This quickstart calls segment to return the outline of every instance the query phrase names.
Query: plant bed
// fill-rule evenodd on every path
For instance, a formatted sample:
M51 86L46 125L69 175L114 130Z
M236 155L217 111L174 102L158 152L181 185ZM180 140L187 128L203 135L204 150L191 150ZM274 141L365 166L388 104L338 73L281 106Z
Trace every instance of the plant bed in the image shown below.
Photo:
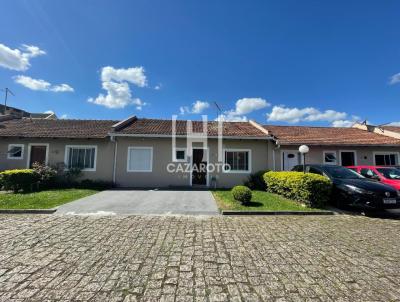
M26 193L4 193L0 194L0 209L12 210L23 209L50 209L58 206L99 192L98 190L80 189L56 189L52 190L47 190L38 192Z
M244 205L241 204L233 198L232 194L230 190L214 190L213 193L215 199L217 203L218 208L222 211L226 211L227 214L230 211L238 211L251 213L256 212L295 212L299 213L304 212L320 212L324 211L323 209L313 208L307 207L295 201L290 200L276 194L271 193L263 191L253 191L252 198L250 202Z

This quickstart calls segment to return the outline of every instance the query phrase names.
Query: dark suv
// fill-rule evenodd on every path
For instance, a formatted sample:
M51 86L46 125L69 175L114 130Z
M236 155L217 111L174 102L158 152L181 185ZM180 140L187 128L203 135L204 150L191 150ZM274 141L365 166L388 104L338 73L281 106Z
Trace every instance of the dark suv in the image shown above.
M366 178L351 170L341 166L331 165L306 165L306 171L304 172L319 174L327 177L332 181L333 185L332 203L338 207L349 206L367 209L391 209L400 208L400 193L392 187L383 184ZM293 167L292 171L303 172L303 165Z

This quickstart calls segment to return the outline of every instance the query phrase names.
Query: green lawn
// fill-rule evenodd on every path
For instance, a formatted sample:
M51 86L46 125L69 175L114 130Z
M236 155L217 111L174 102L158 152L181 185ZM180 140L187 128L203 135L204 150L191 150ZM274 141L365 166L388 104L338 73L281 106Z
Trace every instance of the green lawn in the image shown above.
M0 209L46 209L55 207L80 198L91 195L98 192L97 190L79 189L60 189L56 190L50 190L31 193L0 193Z
M252 191L253 194L251 202L247 206L242 205L237 201L233 197L230 190L214 190L213 193L219 209L222 210L238 210L265 211L319 211L321 209L309 208L299 203L285 198L275 194L270 193L263 191Z

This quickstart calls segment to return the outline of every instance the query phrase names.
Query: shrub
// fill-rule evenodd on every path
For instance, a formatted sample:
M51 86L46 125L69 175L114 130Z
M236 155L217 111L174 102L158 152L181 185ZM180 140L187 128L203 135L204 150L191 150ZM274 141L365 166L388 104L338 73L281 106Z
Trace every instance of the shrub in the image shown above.
M287 198L301 202L305 204L309 207L324 207L330 199L332 186L330 180L323 176L311 173L295 172L277 172L271 171L264 174L264 181L268 184L267 191L279 194Z
M249 175L247 180L243 184L252 190L266 190L266 184L263 177L265 173L269 171L270 170L263 170L256 172Z
M57 174L57 170L49 166L44 165L39 163L33 163L32 168L37 175L39 181L39 185L41 189L54 187Z
M82 169L76 167L74 168L70 168L64 172L64 176L67 181L69 182L73 182L77 181L77 180L82 174Z
M35 185L37 185L39 178L38 174L32 169L16 169L14 170L7 170L0 173L1 181L2 185L5 190L12 190L15 194L21 190L25 192L31 191Z
M234 198L236 200L244 204L250 201L252 197L252 193L250 189L248 187L244 186L234 186L231 191Z

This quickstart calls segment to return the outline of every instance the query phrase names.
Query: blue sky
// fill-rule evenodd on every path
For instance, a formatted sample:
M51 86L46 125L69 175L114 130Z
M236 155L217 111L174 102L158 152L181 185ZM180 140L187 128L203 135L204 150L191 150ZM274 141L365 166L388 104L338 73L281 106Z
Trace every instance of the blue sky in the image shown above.
M16 94L9 99L9 105L36 112L51 110L66 118L121 119L134 114L143 117L169 118L176 113L182 118L199 119L204 113L214 120L218 114L212 102L217 102L223 111L225 118L231 120L254 119L262 123L348 126L352 121L366 118L373 123L400 122L399 108L400 102L400 2L395 0L375 1L237 1L233 0L205 1L155 1L151 0L135 1L28 1L15 0L2 2L2 17L0 21L0 86L9 88Z

